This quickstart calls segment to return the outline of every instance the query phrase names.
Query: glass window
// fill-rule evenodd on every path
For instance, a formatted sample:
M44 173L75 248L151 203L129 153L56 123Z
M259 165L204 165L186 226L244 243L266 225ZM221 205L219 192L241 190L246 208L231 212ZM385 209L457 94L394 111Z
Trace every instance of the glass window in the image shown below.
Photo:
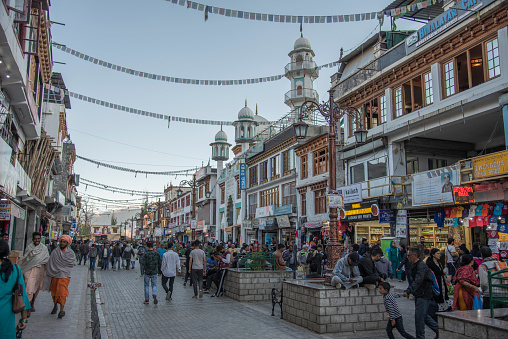
M282 205L288 205L293 204L291 205L296 206L296 190L295 183L293 182L283 185L282 186Z
M302 193L304 194L301 194L301 214L302 216L306 216L306 193Z
M249 195L249 217L251 220L255 218L255 215L257 207L257 193Z
M328 148L323 148L323 149L316 151L314 151L314 175L316 175L328 172Z
M428 159L428 170L431 170L444 167L447 166L447 160L441 159Z
M365 181L365 178L364 165L362 162L361 164L355 165L350 167L351 178L351 182L352 184L361 182Z
M380 158L369 161L368 162L368 178L369 180L387 176L386 161L386 157L382 157Z
M402 116L403 115L402 100L402 88L398 87L400 88L395 89L395 116L398 117Z
M318 190L314 191L315 197L315 214L319 214L326 213L326 189L320 189L322 190Z
M386 122L386 98L385 96L381 96L379 99L380 109L380 120L381 124Z
M433 103L433 95L432 78L432 74L431 72L424 74L424 78L425 98L425 105L429 105Z
M279 206L279 191L278 186L271 188L260 192L260 207L263 207L271 205Z
M500 75L501 74L500 67L499 49L498 44L498 40L497 38L487 42L486 47L487 52L488 70L488 74L489 78L493 78Z
M406 173L407 175L417 173L419 172L419 168L418 159L417 157L408 157L406 163Z
M454 67L454 63L455 62L451 61L450 62L444 65L445 79L445 90L446 96L449 96L455 94L455 82Z
M301 179L304 179L308 177L308 157L309 156L305 155L301 157Z

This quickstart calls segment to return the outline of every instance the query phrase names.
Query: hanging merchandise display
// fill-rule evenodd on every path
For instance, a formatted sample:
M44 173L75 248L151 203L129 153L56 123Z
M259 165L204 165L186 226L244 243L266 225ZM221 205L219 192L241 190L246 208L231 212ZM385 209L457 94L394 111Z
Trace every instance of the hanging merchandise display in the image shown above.
M335 15L311 16L308 15L302 16L271 14L253 12L249 12L233 9L229 9L211 6L196 2L187 0L167 0L165 1L177 5L184 6L188 9L191 9L212 14L241 19L270 22L293 23L307 23L311 24L326 23L337 23L372 20L377 19L377 12L361 13L357 14Z
M100 166L116 170L135 173L137 174L154 175L189 175L189 172L193 173L199 169L198 167L184 170L170 171L162 172L146 171L136 170L118 166L113 165L102 162L97 161L80 156L76 154L76 158L95 164L99 167Z
M278 81L286 77L283 74L245 79L235 79L231 80L193 79L156 74L130 69L130 68L118 65L93 57L57 43L52 43L56 48L78 58L96 65L124 73L128 75L159 81L172 83L194 85L217 86L244 85ZM335 61L315 67L315 69L320 70L324 68L329 68L337 66L339 62Z

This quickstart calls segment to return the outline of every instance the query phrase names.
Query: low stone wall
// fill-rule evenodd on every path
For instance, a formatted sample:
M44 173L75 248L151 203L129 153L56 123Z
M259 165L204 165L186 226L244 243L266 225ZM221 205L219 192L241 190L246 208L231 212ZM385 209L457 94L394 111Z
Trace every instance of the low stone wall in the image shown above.
M271 301L271 292L272 288L276 288L280 290L282 287L282 281L285 279L290 279L294 276L292 271L284 271L280 270L274 271L252 271L240 269L228 269L225 279L224 286L226 296L241 302L246 301Z
M385 329L388 321L382 297L377 290L372 290L362 287L346 290L337 289L330 286L326 286L321 282L314 282L302 280L283 281L283 319L319 333L328 333L360 331Z
M443 312L437 313L438 317L438 322L440 333L440 337L452 339L456 338L473 339L508 338L508 322L497 319L495 318L508 317L508 309L495 309L494 318L490 318L490 309L488 310L466 311Z

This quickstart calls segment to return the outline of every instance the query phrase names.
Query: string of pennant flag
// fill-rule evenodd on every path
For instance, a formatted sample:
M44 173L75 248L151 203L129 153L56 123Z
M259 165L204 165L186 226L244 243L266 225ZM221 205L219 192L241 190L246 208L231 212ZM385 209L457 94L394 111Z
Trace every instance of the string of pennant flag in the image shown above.
M241 19L270 22L318 24L319 23L336 23L360 21L372 20L377 19L377 12L373 12L341 15L332 15L310 16L306 15L302 16L289 15L271 14L251 12L205 5L205 4L187 0L165 0L168 2L185 7L189 9L205 12L205 21L209 14L214 14L229 17Z
M126 106L106 101L81 94L70 91L68 93L70 97L86 102L102 106L108 108L124 112L138 115L161 120L166 120L169 128L171 122L175 122L206 125L213 125L234 126L235 123L231 121L225 121L211 120L187 118L185 117L171 116L163 114L151 112ZM61 89L46 83L45 88L54 92L60 92ZM262 125L269 125L271 122L258 122Z
M243 85L254 84L277 81L282 79L285 75L283 74L245 79L221 80L212 80L183 78L165 75L161 75L152 73L135 70L130 68L108 62L80 52L58 43L54 43L55 48L88 62L127 74L133 76L159 81L180 84L196 85L215 86L220 86ZM324 68L330 68L338 65L337 61L315 67L318 71Z
M413 12L417 10L420 10L429 6L434 5L438 3L442 3L442 0L415 0L414 2L409 5L396 8L388 10L385 11L385 15L395 17L400 17L409 12Z
M98 166L101 166L112 169L117 170L139 174L152 175L189 175L189 173L193 173L199 169L198 167L193 168L184 170L170 171L160 172L148 171L136 170L128 168L117 166L102 162L76 155L76 158L92 163Z

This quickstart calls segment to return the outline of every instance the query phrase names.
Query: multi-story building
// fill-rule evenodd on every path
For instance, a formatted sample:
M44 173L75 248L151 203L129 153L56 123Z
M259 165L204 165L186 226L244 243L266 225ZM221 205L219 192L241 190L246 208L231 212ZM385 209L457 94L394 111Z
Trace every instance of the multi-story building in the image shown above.
M192 232L191 227L192 201L192 191L189 189L184 190L179 188L178 196L171 201L171 217L169 227L171 230L171 235L176 241L181 242L186 242L192 240L191 238Z
M216 238L215 234L216 230L216 199L217 190L213 189L217 183L217 169L212 168L209 164L197 171L195 175L195 179L197 184L196 190L196 221L195 238L204 241L214 240Z
M331 78L335 101L341 106L355 107L358 111L358 116L344 116L344 143L341 155L345 181L336 185L347 187L348 192L360 191L359 199L353 204L345 204L342 222L354 226L355 242L364 236L372 242L379 242L383 236L409 237L412 243L422 234L428 246L443 247L448 236L456 237L457 243L466 243L470 249L472 241L486 242L484 227L466 227L475 217L465 213L458 218L455 214L446 221L458 227L443 228L437 212L443 207L448 218L452 208L464 210L462 190L471 196L466 202L474 201L489 205L504 200L503 182L508 173L497 161L505 157L504 153L489 154L506 149L508 140L502 126L507 120L508 38L507 1L445 1L443 7L437 4L429 8L417 8L402 15L415 19L424 19L429 21L415 32L385 32L376 35L350 54L342 58L339 71ZM368 129L368 142L360 146L355 143L352 133L359 128ZM482 164L496 173L477 171L473 164ZM388 217L379 218L379 208L391 210ZM393 216L397 212L404 221L397 226ZM484 182L494 177L489 186Z
M41 126L44 85L51 79L52 70L51 36L49 18L49 0L34 0L30 2L3 1L3 6L0 6L0 75L1 79L0 90L0 119L2 139L0 141L1 162L0 181L0 191L3 215L0 227L3 232L9 232L11 249L24 250L25 240L31 232L41 230L41 215L45 206L45 199L51 168L58 151L52 147L50 138Z

